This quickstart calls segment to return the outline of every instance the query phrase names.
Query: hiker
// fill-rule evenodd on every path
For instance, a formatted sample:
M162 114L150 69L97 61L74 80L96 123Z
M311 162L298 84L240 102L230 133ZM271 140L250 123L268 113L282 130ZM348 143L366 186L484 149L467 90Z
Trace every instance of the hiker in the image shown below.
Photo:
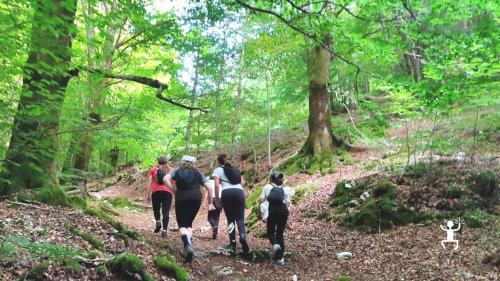
M218 233L218 229L221 211L222 211L222 207L220 205L215 207L212 203L211 205L208 196L209 193L205 193L207 197L206 200L208 207L208 217L207 219L212 228L212 239L217 239ZM217 197L215 195L215 186L214 188L215 183L213 179L209 179L208 182L209 186L213 189L211 194L209 195L213 197L211 202L215 202ZM221 190L219 190L219 196L218 196L220 199Z
M249 247L246 238L246 234L244 218L245 204L245 195L243 187L244 182L241 176L240 170L234 167L228 162L226 154L220 154L217 159L218 163L220 166L215 169L212 175L215 182L216 205L218 206L222 205L228 222L228 230L230 243L228 248L236 255L236 225L239 233L239 240L244 253L248 253Z
M164 156L159 156L157 160L158 165L152 167L148 174L146 202L148 204L152 203L153 211L156 222L154 233L158 233L162 228L162 235L166 237L167 233L169 220L169 213L172 201L172 190L164 184L163 177L173 169L168 164L168 158ZM160 208L163 215L163 220L160 222Z
M208 184L206 179L200 171L194 168L194 163L197 161L195 157L186 155L182 157L181 167L172 171L163 178L168 187L174 190L176 199L175 204L176 219L179 227L179 232L184 245L184 256L187 262L192 262L194 255L192 244L192 224L200 208L202 199L202 195L200 190L200 186L204 186L207 190L208 193L211 193L211 188ZM211 196L209 198L209 205L213 204Z
M269 213L266 221L267 227L267 235L272 246L273 259L277 265L284 266L284 253L285 249L284 240L284 231L287 224L289 213L289 208L291 205L291 201L293 194L293 190L283 186L283 173L274 170L270 177L270 183L264 187L258 201L259 205L266 200L269 202Z

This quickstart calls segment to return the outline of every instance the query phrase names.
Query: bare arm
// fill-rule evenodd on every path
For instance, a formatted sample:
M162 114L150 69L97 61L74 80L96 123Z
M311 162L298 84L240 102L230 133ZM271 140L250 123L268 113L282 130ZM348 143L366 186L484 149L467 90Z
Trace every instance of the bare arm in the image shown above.
M171 175L170 173L166 175L165 176L163 179L164 183L175 193L176 191L175 180L173 180Z
M146 203L149 203L151 200L151 196L152 192L153 182L152 175L148 175L147 186L146 200L145 198Z
M214 179L215 195L215 202L219 208L220 205L220 187L221 189L220 182L220 177L218 176L214 176L213 179Z
M203 185L205 188L207 192L205 193L207 193L208 205L214 204L213 203L213 199L211 195L212 191L212 188L206 181Z

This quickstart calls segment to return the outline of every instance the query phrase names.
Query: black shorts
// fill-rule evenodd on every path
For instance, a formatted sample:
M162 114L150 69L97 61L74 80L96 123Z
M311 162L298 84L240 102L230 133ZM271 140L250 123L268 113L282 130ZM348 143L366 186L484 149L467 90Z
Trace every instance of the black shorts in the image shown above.
M186 199L175 202L175 207L176 217L177 223L179 228L185 228L192 227L192 224L200 208L201 204L201 198L199 199Z

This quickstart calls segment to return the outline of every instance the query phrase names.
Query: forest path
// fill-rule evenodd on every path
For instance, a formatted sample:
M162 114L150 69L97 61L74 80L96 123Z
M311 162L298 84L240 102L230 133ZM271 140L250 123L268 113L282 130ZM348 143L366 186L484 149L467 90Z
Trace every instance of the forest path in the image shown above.
M328 207L327 201L339 180L350 180L362 177L374 172L366 172L363 166L377 152L365 149L356 149L351 154L356 161L355 165L339 165L336 173L324 176L299 174L289 177L290 185L309 184L318 184L318 190L300 203L292 207L289 221L292 228L285 231L286 252L291 254L286 257L286 267L278 267L270 261L259 263L251 263L239 257L228 257L209 254L210 251L228 244L225 214L221 214L219 238L215 240L211 239L211 229L207 221L207 207L203 205L194 222L193 244L196 254L195 260L185 267L189 270L192 280L294 280L294 275L300 280L335 280L338 275L349 275L355 280L443 280L440 276L450 280L464 280L459 273L470 274L473 280L499 280L494 275L484 278L470 272L475 262L474 255L482 242L480 238L489 229L475 229L461 235L461 242L464 249L456 253L443 252L439 244L443 234L436 225L410 225L379 234L367 235L341 226L335 223L308 217L310 211L320 212ZM123 223L141 232L146 240L155 243L145 243L146 247L154 245L167 245L179 259L183 260L181 256L182 243L176 230L175 212L173 206L170 213L169 233L167 238L153 233L154 221L151 209L141 209L130 212L123 212L116 218ZM251 249L269 249L269 241L249 233L248 238ZM231 267L232 274L225 276L218 276L213 271L214 266ZM346 261L338 261L335 254L346 250L353 254L352 258ZM154 251L159 255L165 250L160 248Z

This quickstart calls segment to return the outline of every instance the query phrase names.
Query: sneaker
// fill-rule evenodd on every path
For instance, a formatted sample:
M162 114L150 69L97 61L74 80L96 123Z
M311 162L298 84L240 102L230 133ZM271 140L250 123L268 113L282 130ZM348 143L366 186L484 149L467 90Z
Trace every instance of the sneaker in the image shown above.
M190 263L193 259L194 255L194 251L193 250L192 245L188 244L184 246L184 256L186 260L187 263Z
M281 246L279 244L275 244L272 246L272 250L273 260L277 260L277 257L276 257L278 253L278 251L282 250L281 249Z
M242 249L242 250L246 255L249 251L249 247L247 242L246 239L242 238L240 238L240 241L239 239Z
M162 227L162 225L160 221L157 221L156 224L156 228L154 229L154 233L156 233L160 232L160 231Z
M277 259L276 264L279 266L285 266L284 258L282 258L278 260Z

